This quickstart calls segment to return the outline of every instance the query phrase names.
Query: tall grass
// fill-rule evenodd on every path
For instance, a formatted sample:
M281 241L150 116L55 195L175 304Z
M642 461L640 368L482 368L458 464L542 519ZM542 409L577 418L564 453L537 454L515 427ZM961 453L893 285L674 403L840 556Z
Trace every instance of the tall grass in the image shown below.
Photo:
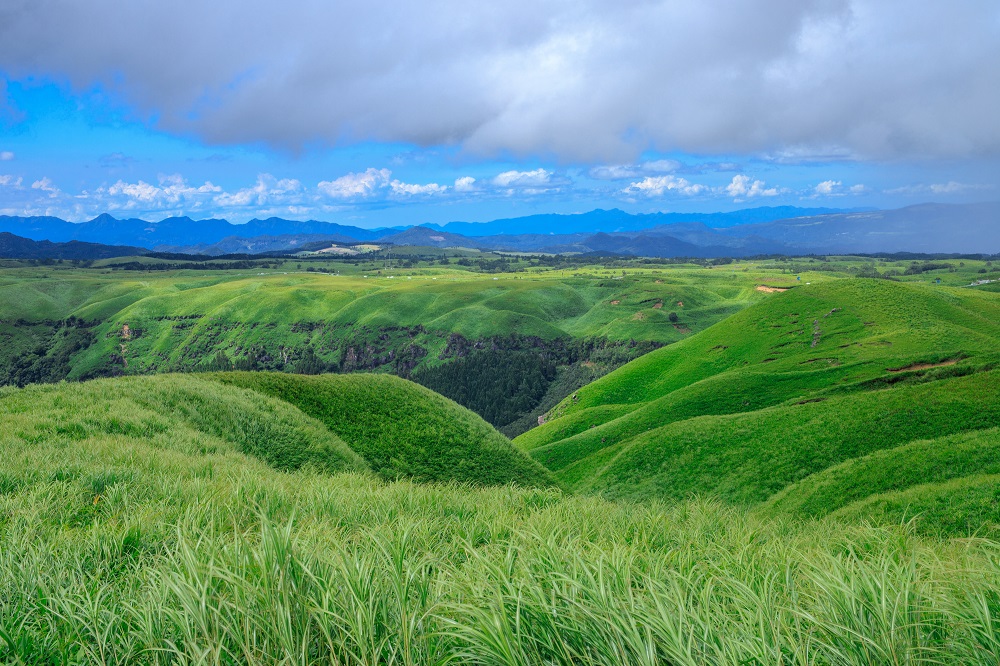
M52 480L68 456L87 467L80 453L39 450L33 474L19 476L17 490L0 496L0 654L7 663L194 664L889 664L996 663L1000 652L1000 548L990 541L932 541L903 526L886 528L822 522L800 523L770 521L707 501L641 506L562 496L557 491L384 483L366 475L326 476L307 471L281 473L236 456L212 457L213 477L190 474L188 458L163 450L155 460L136 464L133 476L103 489L101 512L85 525L67 521L67 506L84 499L71 490L76 481Z
M913 524L880 527L831 517L798 523L703 500L635 504L562 494L558 489L390 482L363 471L335 473L317 464L285 465L260 451L295 453L292 442L326 443L332 456L340 440L320 440L322 425L273 400L202 378L157 377L0 393L0 663L19 664L567 664L831 664L996 664L1000 658L1000 543L982 539L944 540L920 534ZM216 404L204 407L193 397L202 385Z

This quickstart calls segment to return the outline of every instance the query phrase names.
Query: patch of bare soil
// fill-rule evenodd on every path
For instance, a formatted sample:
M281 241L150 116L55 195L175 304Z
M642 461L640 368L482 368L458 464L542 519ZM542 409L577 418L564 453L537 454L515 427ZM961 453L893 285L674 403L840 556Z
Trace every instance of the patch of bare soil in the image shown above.
M829 357L823 357L819 358L814 358L803 361L798 364L803 365L811 364L819 362L824 362L830 365L839 365L840 363L838 359Z
M652 306L654 310L655 309L662 309L663 305L662 301L660 301L658 302Z
M687 334L691 333L691 329L685 326L677 324L673 324L674 328L683 334Z
M894 373L917 370L921 370L939 367L951 366L957 364L959 359L952 359L936 363L915 363L907 366L896 368L888 368L887 371Z
M773 287L766 285L758 285L754 288L758 291L766 293L776 293L783 292L788 290L788 288Z
M640 321L645 320L646 316L643 312L639 311L641 312L637 312L633 315L632 320L636 321Z
M609 302L612 305L616 305L620 304L620 300L613 300Z

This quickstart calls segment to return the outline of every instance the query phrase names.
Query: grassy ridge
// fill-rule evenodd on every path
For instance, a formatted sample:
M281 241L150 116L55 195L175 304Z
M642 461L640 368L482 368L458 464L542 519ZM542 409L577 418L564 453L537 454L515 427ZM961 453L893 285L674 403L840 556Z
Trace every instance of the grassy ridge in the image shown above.
M928 484L939 484L974 476L1000 474L1000 428L990 428L932 439L916 441L848 460L791 485L768 501L766 511L776 514L807 516L823 516L865 500L871 496L886 493L896 493ZM909 509L911 516L922 511L922 502L916 497ZM998 523L997 510L994 506L988 521Z
M626 505L547 490L381 482L371 475L279 471L217 438L177 423L161 433L153 426L76 438L51 435L32 440L5 433L0 474L0 660L11 663L246 664L610 664L801 663L820 664L927 663L993 664L999 658L1000 570L992 543L935 541L901 528L873 528L826 522L801 525L768 520L710 503ZM14 398L21 414L41 418L21 396L70 397L61 388L3 393L4 405ZM87 384L83 387L146 386L161 379ZM138 424L156 417L142 414L129 421ZM239 391L226 385L220 395Z
M526 486L552 485L550 475L536 462L512 446L509 441L474 413L417 384L389 375L340 375L306 376L275 373L222 373L209 376L227 385L244 387L285 401L318 420L347 443L367 461L373 471L386 479L407 478L427 482L453 481L483 485L514 483Z
M982 400L1000 380L1000 372L995 371L938 382L833 398L820 402L775 407L738 415L696 417L667 425L630 439L615 448L615 458L600 466L588 461L570 463L580 453L574 448L552 445L533 452L536 458L554 470L580 475L575 487L635 498L654 496L679 499L693 493L709 493L740 503L760 503L792 483L841 462L879 450L893 448L914 440L991 427L1000 421L1000 400ZM585 472L571 466L587 465Z
M758 504L802 479L795 501L775 501L774 508L802 506L839 508L828 496L810 496L828 481L809 485L807 477L850 460L920 440L989 428L1000 422L1000 399L995 392L999 355L994 342L1000 335L1000 299L986 292L952 290L874 280L838 280L780 293L691 338L644 356L578 391L549 413L549 422L515 439L517 445L550 468L567 487L635 498L654 496L677 499L692 493L716 493L733 501ZM927 480L901 473L898 486L885 485L884 491L897 491ZM881 485L858 482L856 492L880 493ZM993 513L985 512L979 519L991 522ZM945 446L957 445L958 439L944 439ZM974 439L974 447L985 446L984 440ZM956 449L943 457L961 455Z
M4 425L4 450L32 445L67 445L78 442L99 442L108 437L122 436L147 440L155 447L174 448L178 446L185 451L236 451L259 458L277 469L292 470L307 466L326 472L365 470L368 465L338 437L317 421L307 417L287 403L246 390L225 387L201 377L168 375L164 376L111 379L53 386L32 386L18 390L7 389L0 393L0 416Z
M964 476L935 483L919 483L901 490L872 494L833 513L837 517L849 521L887 524L909 522L924 532L942 535L967 535L996 539L1000 533L1000 475L974 472Z
M806 390L858 378L859 371L875 376L885 374L886 367L899 367L937 355L987 353L993 350L992 342L1000 332L1000 299L984 292L935 289L917 285L877 280L837 280L779 293L703 332L637 360L580 391L578 398L561 405L558 416L610 404L641 405L721 373L744 370L752 373L754 368L768 376L805 371L819 380L803 385ZM544 437L541 430L532 437ZM816 345L812 344L817 328Z

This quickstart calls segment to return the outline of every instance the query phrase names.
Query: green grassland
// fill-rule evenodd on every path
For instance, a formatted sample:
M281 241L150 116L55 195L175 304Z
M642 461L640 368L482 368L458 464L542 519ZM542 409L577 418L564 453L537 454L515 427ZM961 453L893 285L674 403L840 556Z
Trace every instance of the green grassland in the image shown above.
M346 346L386 342L379 337L388 333L426 347L433 357L445 348L447 334L458 334L470 339L517 334L542 338L600 336L617 340L640 339L669 343L687 335L668 321L668 308L680 311L682 326L690 331L701 330L759 297L749 280L704 279L697 273L662 279L649 272L620 279L564 274L506 275L501 278L453 271L434 275L369 277L320 274L212 275L142 275L140 280L134 273L95 274L91 271L66 272L55 275L26 273L0 281L0 312L4 321L63 320L72 316L96 323L96 343L74 359L71 379L106 368L112 355L120 355L122 325L127 324L136 334L127 347L128 372L187 370L209 365L220 350L233 362L245 357L254 346L264 346L276 359L285 348L296 355L309 346L328 362L340 363ZM675 297L685 308L669 305Z
M973 448L984 447L997 436L988 429L1000 422L999 370L1000 300L986 292L867 279L827 281L776 294L698 335L647 355L579 390L550 412L548 422L514 441L550 469L567 488L619 497L680 499L692 494L710 494L749 506L772 500L770 506L816 515L805 506L840 507L812 494L824 491L844 502L859 502L884 492L899 492L934 479L928 471L898 474L881 462L864 467L868 474L885 478L852 486L854 496L835 486L837 471L864 460L909 459L918 440L933 440L946 448L959 447L961 433L976 431ZM952 524L967 532L1000 522L996 505L987 503ZM893 520L920 513L919 495L897 512L881 510ZM955 466L949 483L985 470Z
M526 373L535 377L546 363L556 363L556 375L546 374L532 405L499 392L484 395L480 376L464 376L450 396L478 395L498 408L489 412L493 424L514 437L534 425L539 415L584 383L649 350L633 346L632 340L654 345L676 344L768 296L758 286L802 286L859 274L897 274L896 279L953 285L993 275L983 261L911 262L844 257L689 264L641 259L614 259L598 264L567 257L521 257L421 248L393 248L370 257L191 261L160 257L106 259L85 268L67 263L7 262L0 272L1 383L16 384L122 375L215 370L268 370L305 373L371 371L388 372L441 387L431 370L482 348L513 356L509 365L521 367L526 353L539 359ZM577 345L566 354L567 340Z
M0 463L0 662L15 664L590 664L994 664L1000 656L1000 567L993 542L922 537L906 526L870 527L841 516L804 522L775 519L706 501L622 503L539 488L384 481L347 447L370 435L347 415L321 408L328 396L314 378L233 374L216 377L168 375L0 390L4 425ZM355 376L343 390L353 398L370 397L357 383L371 379L382 393L402 386L396 378ZM281 395L307 408L317 395L316 418L267 393Z
M459 482L486 485L513 483L526 487L551 485L549 474L536 462L511 445L509 441L474 413L421 386L393 376L368 374L309 376L275 373L244 373L220 373L211 377L227 385L243 387L290 403L309 416L315 418L350 445L369 465L374 472L387 479L406 478L426 482Z
M973 260L929 263L816 258L716 265L524 267L515 273L478 272L425 261L387 272L387 260L336 264L340 273L294 272L284 259L252 276L219 270L122 270L21 265L0 270L0 306L17 315L0 321L13 378L85 377L116 353L124 376L0 390L0 663L23 664L826 664L995 664L1000 662L1000 349L1000 298L990 285L966 287L987 266ZM352 348L357 371L360 347L399 356L410 344L413 374L462 385L462 375L439 371L448 362L482 375L484 364L546 352L546 423L510 441L479 416L422 386L384 373L321 375L231 371L252 353L282 360L285 370L315 370ZM604 376L593 363L622 352L607 339L669 342ZM519 348L521 327L540 341L531 350ZM148 374L177 368L206 370L197 374Z
M452 398L474 393L500 408L487 413L494 424L514 436L536 424L538 415L582 384L657 346L681 340L764 297L755 287L761 276L741 269L728 272L696 265L647 266L633 260L626 269L584 264L565 270L518 260L516 273L483 272L476 266L456 266L451 259L405 262L408 267L389 266L386 260L365 265L333 261L266 260L247 268L244 261L229 261L234 270L217 269L226 261L208 261L211 270L142 270L134 266L163 266L167 259L151 258L144 262L98 262L91 268L28 265L0 270L0 383L16 384L167 372L262 370L305 373L370 371L387 372L441 386L429 371L485 349L522 363L508 363L536 377L543 366L556 364L556 374L547 373L528 402L491 384L483 394L483 377L466 372ZM791 284L793 278L770 268L766 278ZM513 266L505 259L491 259L485 266ZM135 268L119 271L118 263Z
M31 443L55 440L87 441L109 435L127 435L154 440L193 442L208 437L203 452L227 449L255 457L280 470L306 468L326 472L369 470L385 480L407 478L424 482L459 482L475 485L517 484L528 487L553 485L548 473L472 412L418 385L396 377L369 374L318 377L269 373L223 373L116 378L46 386L36 385L3 394L0 412L5 428L16 439Z

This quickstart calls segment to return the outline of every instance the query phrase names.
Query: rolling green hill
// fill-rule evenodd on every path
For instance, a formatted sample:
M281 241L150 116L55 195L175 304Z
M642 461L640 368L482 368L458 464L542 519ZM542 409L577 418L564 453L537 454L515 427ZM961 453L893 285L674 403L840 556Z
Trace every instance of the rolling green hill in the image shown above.
M946 533L961 533L983 528L992 533L1000 530L1000 446L1000 428L993 427L935 438L919 440L856 457L807 477L776 494L765 504L764 511L769 514L817 517L833 514L855 518L888 518L895 521L915 516L925 524Z
M318 420L349 444L383 479L411 478L417 481L453 481L483 485L515 483L525 486L546 486L552 483L548 473L474 413L419 385L393 376L368 374L309 376L274 373L250 373L244 372L209 375L224 384L250 389L285 401Z
M950 447L959 441L946 436L991 428L1000 422L1000 396L997 392L1000 330L1000 299L989 293L874 280L837 280L781 292L682 342L647 355L579 390L550 412L548 422L514 441L554 473L569 488L631 498L682 498L693 493L717 495L744 504L762 503L795 482L801 485L796 501L774 501L774 507L809 504L810 476L859 458L893 450L919 440L938 439ZM917 475L901 487L885 486L894 493L934 478ZM879 485L860 485L876 495ZM993 519L985 514L967 524ZM829 482L816 481L815 487L829 487Z
M505 358L497 350L417 326L391 331L390 317L438 320L435 299L449 303L484 331L512 325L495 311L536 319L564 331L665 325L678 340L586 385L548 412L548 422L510 442L475 414L420 385L387 374L315 375L234 371L121 377L0 390L0 664L138 663L547 664L996 664L1000 658L1000 565L996 556L1000 525L1000 295L985 289L818 276L682 268L677 273L543 277L533 286L478 276L428 299L417 285L377 283L378 307L361 312L362 297L330 286L333 276L262 276L229 281L213 275L112 281L89 290L69 279L1 280L0 300L14 312L43 311L49 319L0 322L8 353L27 374L77 366L93 348L131 347L129 371L149 371L139 358L180 359L207 370L201 350L239 355L254 344L281 352L281 344L352 329L297 319L307 313L369 321L367 344L385 335L428 346L433 365L460 357L473 375ZM663 312L683 293L683 332ZM123 340L121 311L139 334ZM755 289L764 284L795 288L778 294ZM437 381L460 383L442 371Z
M387 479L408 478L422 482L457 482L480 485L552 486L548 473L474 413L412 382L386 375L365 375L317 377L268 373L227 373L116 378L5 390L0 395L0 418L7 433L6 446L22 447L34 443L81 442L97 451L106 451L122 438L147 440L151 445L191 453L240 453L258 458L276 469L288 471L305 467L329 473L370 470Z
M291 260L259 262L251 269L234 260L232 270L140 270L166 260L149 258L129 270L63 265L0 268L0 384L23 384L113 376L215 370L264 370L305 373L376 371L397 374L442 389L434 370L483 349L503 358L502 365L522 371L511 382L543 377L529 397L512 395L489 377L472 371L475 362L458 366L458 381L449 396L489 417L493 425L514 436L536 424L539 415L580 385L656 347L685 338L765 296L754 288L758 273L723 272L692 265L633 269L629 275L592 265L573 272L544 269L513 274L476 273L441 265L387 270L326 262L323 269L345 274L307 272ZM771 272L767 280L791 283ZM498 406L490 411L479 407L482 403Z
M293 470L306 466L327 472L368 470L368 465L345 442L321 424L285 402L245 389L225 386L200 376L167 375L151 377L114 378L76 384L36 385L20 389L4 388L0 394L0 420L4 424L3 449L7 452L20 451L27 455L33 445L56 446L78 445L98 456L118 457L114 449L122 440L141 440L149 446L191 455L226 455L238 453L255 457L280 470Z

